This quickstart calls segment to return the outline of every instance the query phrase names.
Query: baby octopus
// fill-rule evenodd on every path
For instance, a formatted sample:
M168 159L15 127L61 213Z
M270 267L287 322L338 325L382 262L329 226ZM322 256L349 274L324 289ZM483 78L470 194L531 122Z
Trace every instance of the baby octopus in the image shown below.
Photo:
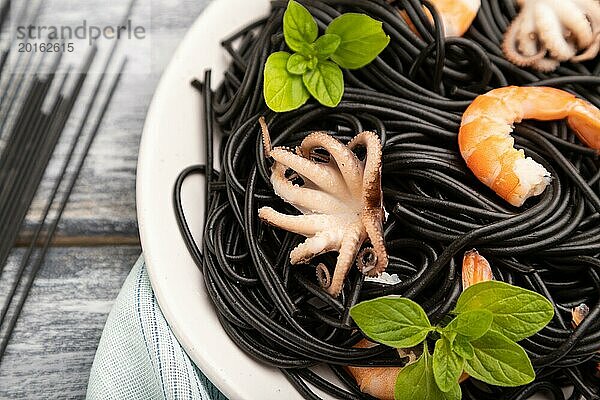
M372 132L361 132L346 145L324 132L314 132L308 135L295 150L282 147L272 147L266 123L261 117L261 123L265 155L274 161L271 170L271 183L276 194L299 210L304 215L289 215L281 213L270 207L259 208L259 218L266 222L279 228L305 236L306 240L291 251L290 258L292 264L302 264L325 252L335 251L339 253L332 279L325 279L329 285L326 289L332 296L337 297L341 291L345 277L355 260L363 273L372 276L382 273L388 265L388 256L384 245L383 230L384 213L381 184L381 168L382 146L376 134ZM293 176L300 176L304 183L299 186ZM359 251L368 238L371 246ZM355 153L364 154L364 159Z
M569 60L575 62L592 59L597 56L600 48L600 2L596 0L517 0L521 7L519 15L515 18L505 34L503 45L503 51L508 60L519 66L528 66L543 72L548 72L557 68L560 62Z

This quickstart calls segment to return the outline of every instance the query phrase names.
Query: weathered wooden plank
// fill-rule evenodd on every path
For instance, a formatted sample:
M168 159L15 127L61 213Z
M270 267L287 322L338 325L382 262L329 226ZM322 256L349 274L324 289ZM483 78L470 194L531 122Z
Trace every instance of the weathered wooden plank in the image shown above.
M0 398L13 399L19 398L30 399L82 398L85 394L89 372L104 323L115 298L125 278L140 252L139 246L125 247L73 248L59 248L51 249L34 285L17 325L0 368ZM19 256L24 253L21 248L12 256L4 275L0 282L0 302L4 302L8 284L15 273Z

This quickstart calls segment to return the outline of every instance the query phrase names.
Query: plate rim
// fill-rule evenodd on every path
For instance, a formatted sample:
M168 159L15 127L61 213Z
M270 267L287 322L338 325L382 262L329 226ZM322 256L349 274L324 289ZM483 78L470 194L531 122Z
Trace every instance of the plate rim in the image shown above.
M232 25L230 32L221 26L220 39L261 15L257 10L264 9L266 13L270 8L269 0L213 0L201 13L187 31L162 74L147 112L142 133L138 158L136 180L136 209L142 250L153 291L163 314L171 330L192 361L219 390L230 399L278 399L282 397L293 399L301 399L293 387L278 370L260 364L244 353L230 340L219 323L217 329L233 347L224 349L241 357L235 363L252 366L253 370L248 372L227 370L214 363L214 353L210 358L204 348L196 345L177 316L182 313L173 309L173 303L166 297L174 293L167 292L158 258L154 255L157 250L155 246L156 241L151 228L157 228L153 212L153 194L148 192L149 183L152 176L152 169L147 165L153 159L157 142L156 127L161 121L160 110L171 90L169 86L177 79L181 79L180 72L186 62L187 54L203 28L205 34L214 36L213 32L207 32L206 21L228 10L237 9L236 15L225 14L229 17L240 17L239 13L252 8L252 15L242 17L241 23L234 24L229 20L222 25ZM256 390L256 378L272 382L265 393ZM176 224L170 200L168 211L164 211L171 229ZM175 258L186 258L200 275L191 257L185 248L185 254L175 254ZM181 246L186 246L177 229L176 247L181 251ZM188 76L186 82L187 90L196 92L189 83L193 76ZM191 293L206 296L203 278L200 278L201 290L205 293ZM221 57L227 57L218 40L218 46L222 53ZM216 313L207 319L216 320ZM201 72L203 68L197 68L196 75ZM198 100L194 102L196 106L202 103ZM201 132L199 127L195 127L197 132ZM200 108L196 107L198 116ZM210 301L209 307L214 307ZM212 64L205 67L212 68Z

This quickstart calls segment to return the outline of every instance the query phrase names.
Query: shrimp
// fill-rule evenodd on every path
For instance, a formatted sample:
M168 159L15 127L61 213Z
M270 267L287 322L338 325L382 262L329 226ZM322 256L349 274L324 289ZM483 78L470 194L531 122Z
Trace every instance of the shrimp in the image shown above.
M512 205L519 207L530 197L541 194L550 182L550 174L543 166L513 147L515 141L510 135L513 129L513 124L525 119L534 119L543 121L567 118L568 123L583 143L594 149L600 150L600 110L591 104L565 91L548 87L522 87L510 86L493 90L476 98L463 114L458 140L460 151L467 165L479 180Z
M590 311L588 306L583 303L578 306L572 309L571 314L572 312L572 324L574 328L577 328L589 314ZM600 363L596 363L596 369L595 376L600 379Z
M381 400L394 400L395 384L399 373L403 367L359 367L347 366L346 368L355 379L361 391ZM400 357L409 359L406 365L409 365L417 361L418 357L412 349L397 349ZM364 339L353 346L356 348L367 348L375 346L376 344ZM463 372L459 379L460 384L470 377L469 375ZM422 350L418 349L416 353L420 356Z
M465 290L469 287L477 283L486 281L493 280L493 274L489 262L484 257L479 254L477 250L473 249L465 253L463 260L462 278L463 290Z
M394 400L394 396L395 382L402 367L359 367L347 366L346 368L355 379L361 391L382 400ZM356 348L370 348L376 344L364 339L352 346Z
M468 30L476 16L481 4L481 0L431 0L431 2L440 16L442 20L446 37L451 37L462 36ZM418 33L413 23L405 11L401 11L401 15L413 32ZM433 18L429 10L424 7L424 12L433 24Z

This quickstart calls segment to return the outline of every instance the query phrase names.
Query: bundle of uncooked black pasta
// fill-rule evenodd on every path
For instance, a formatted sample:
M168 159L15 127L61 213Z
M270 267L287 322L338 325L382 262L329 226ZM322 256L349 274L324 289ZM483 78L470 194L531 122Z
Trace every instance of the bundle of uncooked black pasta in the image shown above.
M348 366L403 367L409 360L385 345L357 346L365 338L350 316L350 308L362 301L392 294L410 298L423 307L432 323L442 322L463 290L461 277L464 253L474 248L489 261L495 279L539 293L552 303L556 315L543 330L520 342L535 367L536 379L527 385L515 388L497 387L466 378L461 385L464 399L525 399L540 391L556 399L564 399L562 388L574 386L570 399L598 398L600 351L600 166L597 150L584 145L561 116L552 121L523 121L514 128L515 147L540 164L552 177L546 190L517 207L510 204L481 182L461 157L458 139L462 114L476 96L507 85L557 87L600 107L600 58L575 63L565 62L553 72L540 72L528 67L518 67L503 57L502 37L518 11L512 0L484 0L474 23L463 37L445 37L442 18L430 3L413 0L388 2L371 0L300 0L322 29L342 13L363 13L381 22L391 42L371 64L356 70L344 70L345 91L338 107L325 107L312 99L295 111L275 113L265 105L262 89L265 63L270 54L287 49L281 25L286 1L273 1L270 16L249 25L222 42L233 60L220 85L212 93L210 71L202 84L206 112L207 160L213 160L211 141L217 130L224 135L219 164L190 168L181 175L176 192L176 209L189 247L204 276L206 286L226 333L247 353L260 362L279 368L305 398L319 398L314 387L337 398L370 398L356 382ZM381 141L383 202L387 215L383 228L389 262L385 272L398 278L391 281L369 279L357 268L350 269L337 298L321 288L323 267L336 265L335 253L324 253L301 265L291 265L290 253L304 238L263 222L256 211L265 205L291 215L299 212L275 194L270 180L272 160L266 157L258 119L264 116L274 146L297 147L310 132L323 131L345 143L364 130L375 132ZM198 246L186 229L177 191L185 178L195 172L206 173L208 202L203 242ZM337 383L321 377L312 367L325 364L339 379ZM573 310L585 304L586 318L573 322ZM303 178L290 169L285 177L300 187Z

